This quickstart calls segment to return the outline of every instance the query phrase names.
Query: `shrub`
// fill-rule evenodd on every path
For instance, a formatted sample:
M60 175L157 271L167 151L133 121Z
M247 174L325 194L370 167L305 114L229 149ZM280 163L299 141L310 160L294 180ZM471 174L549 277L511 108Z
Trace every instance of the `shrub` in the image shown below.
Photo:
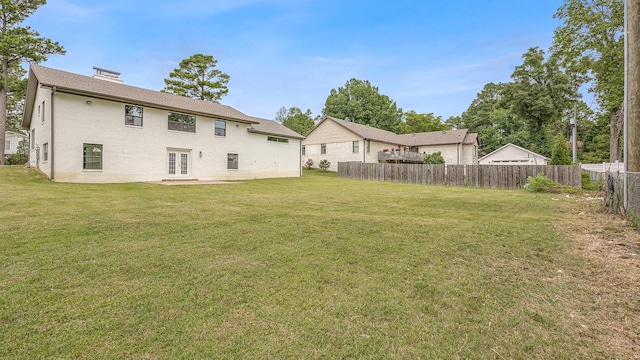
M563 186L553 181L548 178L542 173L541 173L534 177L528 177L525 187L526 190L532 192L545 192L558 193L563 191Z
M312 159L308 159L305 163L304 166L308 169L310 170L314 163Z
M582 187L584 190L588 190L593 191L598 190L601 181L600 179L597 183L593 183L588 172L582 172Z
M319 168L323 170L324 171L328 171L326 170L330 167L331 163L325 159L319 162Z
M552 150L552 154L550 162L550 165L572 165L572 158L571 153L567 145L566 140L562 134L556 136L554 145Z
M445 164L445 161L440 151L425 155L424 159L424 163L427 164Z
M5 165L23 165L27 163L28 159L28 142L25 138L19 142L16 154L9 154L5 159Z

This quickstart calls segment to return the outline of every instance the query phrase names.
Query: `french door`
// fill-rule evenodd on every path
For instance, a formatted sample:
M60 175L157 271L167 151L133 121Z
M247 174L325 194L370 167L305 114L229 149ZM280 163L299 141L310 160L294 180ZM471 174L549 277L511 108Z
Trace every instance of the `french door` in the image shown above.
M190 152L184 151L168 150L168 176L174 178L186 178L190 177Z

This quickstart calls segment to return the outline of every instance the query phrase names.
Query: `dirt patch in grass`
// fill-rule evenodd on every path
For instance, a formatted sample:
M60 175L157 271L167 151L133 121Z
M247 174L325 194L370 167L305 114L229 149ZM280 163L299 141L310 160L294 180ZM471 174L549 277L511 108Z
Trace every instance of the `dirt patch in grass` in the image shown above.
M575 296L567 296L566 307L575 322L572 326L581 337L594 343L585 345L607 350L607 354L615 358L640 359L640 233L629 226L625 220L601 211L599 201L591 194L575 197L575 201L569 210L565 220L558 230L566 234L572 242L571 253L586 258L588 266L566 277L571 289L575 291Z

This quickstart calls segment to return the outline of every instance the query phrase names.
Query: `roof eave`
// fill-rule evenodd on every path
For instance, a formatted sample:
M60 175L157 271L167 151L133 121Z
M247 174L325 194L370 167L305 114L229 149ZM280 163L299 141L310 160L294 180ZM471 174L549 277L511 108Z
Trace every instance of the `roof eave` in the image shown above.
M100 99L110 100L144 106L165 110L191 114L198 116L204 116L214 118L249 124L260 124L256 121L247 119L241 119L233 117L210 113L189 110L181 108L163 105L155 103L142 101L135 101L131 99L123 97L113 96L87 91L84 91L67 87L62 87L52 84L41 83L42 86L55 88L57 92L67 93L69 94L87 96Z
M36 92L39 83L37 77L30 67L27 86L27 90L25 100L23 115L21 123L21 128L24 130L29 130L31 123L31 119L34 106Z
M299 135L297 136L287 135L279 133L264 131L257 130L252 128L248 128L247 131L250 133L261 134L266 135L270 135L288 138L295 139L299 139L301 140L305 138L305 137Z

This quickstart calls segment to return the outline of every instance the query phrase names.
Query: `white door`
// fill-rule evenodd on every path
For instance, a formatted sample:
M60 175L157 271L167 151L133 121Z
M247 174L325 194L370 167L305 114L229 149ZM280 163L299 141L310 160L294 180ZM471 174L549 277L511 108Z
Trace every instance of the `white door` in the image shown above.
M190 162L189 164L190 153L189 152L169 150L168 153L168 176L174 178L186 178L190 177Z

